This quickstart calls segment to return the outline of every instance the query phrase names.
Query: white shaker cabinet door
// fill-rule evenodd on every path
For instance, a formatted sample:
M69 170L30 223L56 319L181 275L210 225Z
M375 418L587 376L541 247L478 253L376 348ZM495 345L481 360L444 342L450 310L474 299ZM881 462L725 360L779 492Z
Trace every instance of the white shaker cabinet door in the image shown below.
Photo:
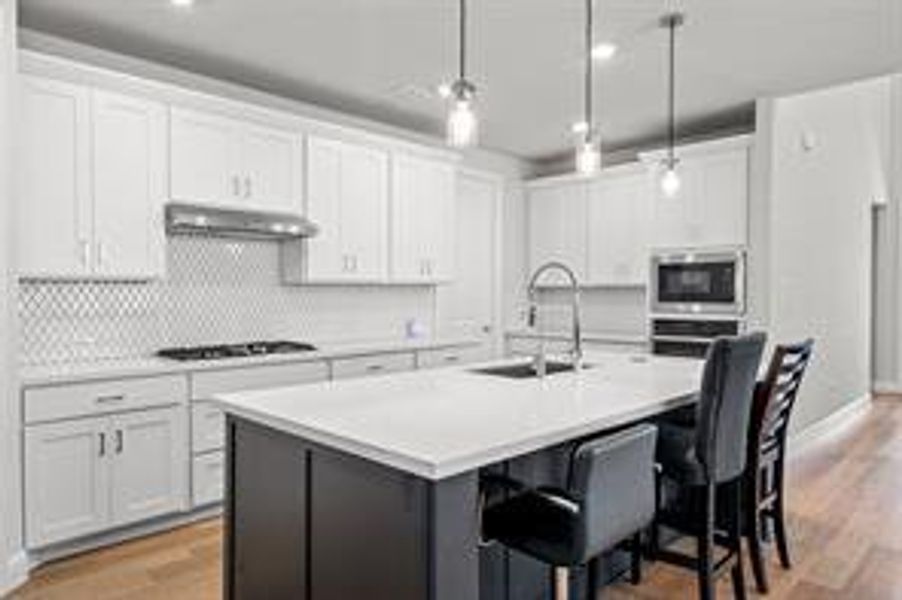
M241 139L239 174L241 202L255 209L297 214L301 212L301 175L302 169L300 136L291 132L254 125L248 125L243 128Z
M342 243L342 255L346 256L353 280L360 282L381 282L387 278L388 264L388 180L389 174L388 157L385 152L364 147L348 145L344 149L342 159L341 229Z
M162 276L165 264L163 207L165 198L165 107L161 104L111 93L95 91L93 98L93 120L94 244L95 274L104 276L140 278Z
M440 161L407 155L396 155L393 160L392 175L392 278L398 282L421 283L440 283L450 281L454 275L454 204L456 172L453 166Z
M584 280L586 275L587 249L587 184L583 182L567 182L533 188L529 195L529 263L531 272L550 261L562 262L575 271L580 280ZM566 285L567 281L558 270L545 275L539 283L544 286Z
M387 279L388 173L388 158L385 152L342 142L320 138L310 138L308 144L307 169L307 216L320 227L320 234L307 241L307 263L306 280L313 282L379 282Z
M26 543L29 548L35 548L99 531L107 527L109 500L109 473L106 460L113 448L107 430L108 418L93 418L27 427L25 431L25 527Z
M613 169L591 184L588 202L588 282L593 285L608 286L637 286L646 284L648 265L650 259L649 246L652 197L651 179L644 167Z
M90 93L87 88L66 83L23 75L20 79L20 100L19 141L17 153L17 235L19 273L28 276L86 276L91 270L92 218L88 162L89 154Z
M240 201L244 194L244 185L238 172L240 141L236 124L230 120L213 115L184 109L172 108L170 115L170 195L173 200L196 203L234 204Z
M189 469L186 412L183 406L126 414L112 418L110 427L112 460L111 480L112 518L114 525L121 525L185 509L187 504Z

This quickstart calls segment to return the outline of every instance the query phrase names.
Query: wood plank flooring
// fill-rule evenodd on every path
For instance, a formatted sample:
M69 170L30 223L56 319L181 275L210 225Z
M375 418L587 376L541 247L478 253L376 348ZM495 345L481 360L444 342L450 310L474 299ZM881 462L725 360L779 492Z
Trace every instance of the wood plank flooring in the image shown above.
M878 397L870 413L838 439L813 450L794 462L790 471L789 508L794 570L783 572L772 555L770 563L772 590L767 598L801 600L902 600L902 397ZM191 600L219 599L221 595L221 524L217 519L49 564L34 573L30 582L11 597L16 600L136 600L140 599ZM665 565L649 565L644 582L637 588L624 583L605 590L605 598L616 600L688 599L697 597L692 575ZM732 597L726 580L719 589L721 598ZM755 597L750 570L746 564L750 597Z

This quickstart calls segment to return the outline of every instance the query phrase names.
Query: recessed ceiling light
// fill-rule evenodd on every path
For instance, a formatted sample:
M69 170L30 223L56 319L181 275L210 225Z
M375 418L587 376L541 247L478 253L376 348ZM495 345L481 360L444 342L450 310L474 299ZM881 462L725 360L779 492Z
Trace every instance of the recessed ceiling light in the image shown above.
M592 56L595 60L602 61L606 61L611 59L616 55L618 48L615 44L608 42L603 42L596 45L592 50Z
M579 121L572 124L571 128L571 132L576 135L582 135L588 132L588 125L586 121Z
M190 8L194 6L195 0L169 0L170 4L173 6L181 8Z

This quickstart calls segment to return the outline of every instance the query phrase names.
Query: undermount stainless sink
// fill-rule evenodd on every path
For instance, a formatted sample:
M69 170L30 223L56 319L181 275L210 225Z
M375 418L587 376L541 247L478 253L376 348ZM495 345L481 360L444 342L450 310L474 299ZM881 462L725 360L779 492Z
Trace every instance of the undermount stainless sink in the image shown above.
M472 371L473 373L487 375L510 378L511 379L523 379L534 378L539 376L532 363L524 362L519 362L514 364L505 365L476 369ZM573 363L560 361L546 361L546 375L552 375L558 373L574 371ZM582 369L590 368L590 365L582 364Z

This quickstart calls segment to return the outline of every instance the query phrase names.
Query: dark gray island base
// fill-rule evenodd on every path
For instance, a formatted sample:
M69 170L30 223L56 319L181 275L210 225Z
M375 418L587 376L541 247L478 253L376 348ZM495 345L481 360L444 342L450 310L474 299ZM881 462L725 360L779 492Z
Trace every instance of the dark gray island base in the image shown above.
M227 427L227 457L224 572L227 600L540 600L551 596L547 566L497 545L482 545L479 539L479 471L471 471L435 482L345 453L230 415ZM563 485L572 444L566 444L496 464L486 470L502 473L529 483ZM608 573L626 564L624 556L611 556L605 562ZM584 577L576 576L573 593L583 593Z

